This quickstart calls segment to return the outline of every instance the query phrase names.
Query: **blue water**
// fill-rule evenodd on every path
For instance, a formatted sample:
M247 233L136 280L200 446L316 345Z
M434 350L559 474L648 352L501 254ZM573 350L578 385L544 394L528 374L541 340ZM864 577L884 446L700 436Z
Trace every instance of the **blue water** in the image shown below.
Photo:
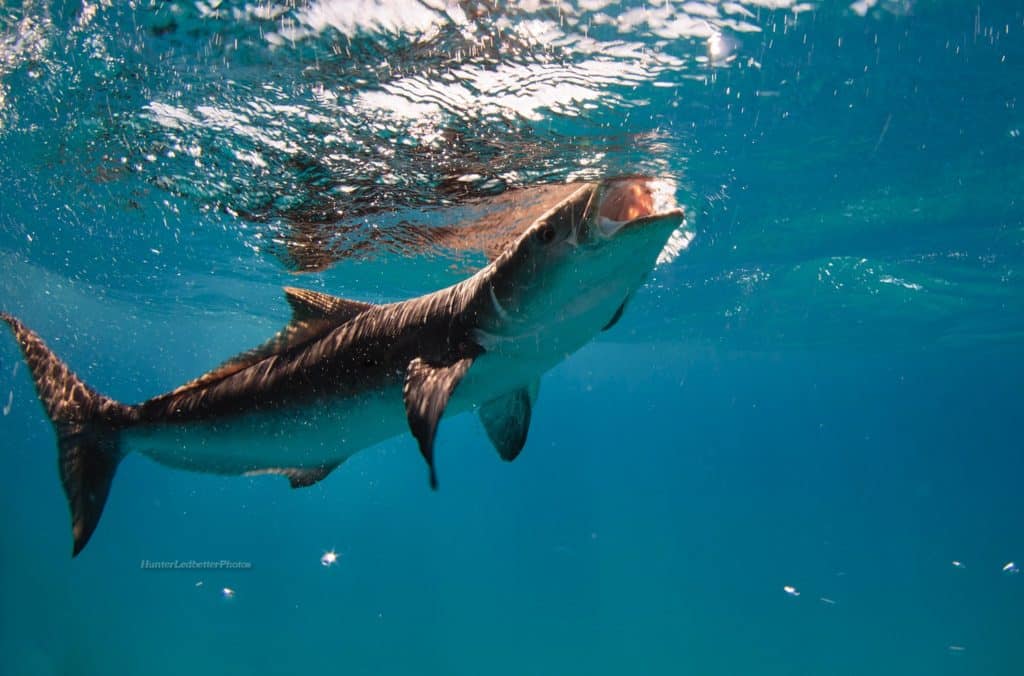
M410 297L459 280L481 261L444 253L410 257L386 251L340 260L323 271L299 273L286 237L300 227L323 233L342 223L356 243L402 219L441 226L463 201L531 185L638 172L674 179L697 238L677 260L656 269L620 322L545 376L526 449L513 464L501 462L471 414L444 420L437 443L442 490L432 493L413 438L399 437L360 453L319 485L293 491L278 477L230 478L173 471L134 455L122 462L100 526L85 552L72 561L68 513L55 465L54 437L12 339L0 339L0 423L5 469L0 475L0 674L389 674L1024 674L1024 577L1003 566L1024 563L1024 445L1021 440L1024 320L1024 13L1016 3L911 2L793 3L786 0L620 6L592 1L554 8L406 3L393 12L368 3L314 3L4 3L0 11L0 306L34 327L91 386L129 403L167 390L268 337L289 314L278 287L291 284L374 302ZM244 570L146 570L143 560L230 560L251 564ZM319 562L329 549L340 556L331 568Z

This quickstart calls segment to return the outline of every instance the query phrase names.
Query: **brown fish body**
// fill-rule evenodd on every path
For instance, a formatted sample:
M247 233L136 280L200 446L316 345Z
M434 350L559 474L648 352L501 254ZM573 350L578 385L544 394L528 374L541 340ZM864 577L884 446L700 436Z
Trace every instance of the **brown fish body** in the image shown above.
M632 178L560 189L567 194L503 246L489 265L461 283L414 299L377 306L298 289L284 290L293 311L292 321L268 342L173 390L136 405L124 405L90 389L31 331L8 313L0 317L10 325L28 363L41 400L57 432L60 473L71 511L75 555L85 546L97 525L119 461L135 450L167 465L196 471L231 474L271 473L286 476L293 487L312 486L358 450L410 429L428 465L431 485L436 487L433 447L440 417L476 406L489 438L503 459L513 460L524 446L541 374L601 331L615 323L669 236L684 220L680 208L659 209L647 179Z

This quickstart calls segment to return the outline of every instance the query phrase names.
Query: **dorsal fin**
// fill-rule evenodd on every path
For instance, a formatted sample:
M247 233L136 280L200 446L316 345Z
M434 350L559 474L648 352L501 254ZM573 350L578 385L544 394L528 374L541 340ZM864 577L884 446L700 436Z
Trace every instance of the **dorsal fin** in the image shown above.
M285 296L293 312L291 321L269 340L259 346L235 356L214 369L176 388L170 394L175 395L216 382L253 365L269 357L316 339L372 307L372 304L344 299L318 292L290 287L284 287Z
M292 323L301 321L320 320L329 319L339 324L349 320L371 308L372 304L349 300L314 291L292 287L284 287L284 292L287 300L293 311Z

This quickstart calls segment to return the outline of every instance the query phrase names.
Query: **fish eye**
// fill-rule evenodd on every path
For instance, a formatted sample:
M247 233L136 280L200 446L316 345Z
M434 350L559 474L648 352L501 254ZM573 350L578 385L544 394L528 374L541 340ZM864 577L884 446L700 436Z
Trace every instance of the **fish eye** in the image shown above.
M548 244L554 240L555 236L555 230L550 224L545 224L539 228L535 234L536 239L544 244Z

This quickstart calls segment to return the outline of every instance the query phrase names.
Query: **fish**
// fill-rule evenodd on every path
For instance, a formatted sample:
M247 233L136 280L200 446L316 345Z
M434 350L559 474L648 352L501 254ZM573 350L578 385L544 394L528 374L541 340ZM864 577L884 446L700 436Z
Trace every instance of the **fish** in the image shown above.
M283 289L293 314L290 322L267 342L170 391L137 404L123 404L89 387L39 337L11 314L0 313L10 327L28 365L38 396L56 432L59 474L71 513L72 557L79 556L98 526L119 462L134 451L172 468L224 475L282 475L295 488L314 486L359 450L409 431L427 465L430 487L438 488L434 445L440 419L474 408L500 458L512 462L524 447L542 375L620 319L627 304L653 268L664 246L686 222L684 209L677 204L669 182L645 177L623 177L579 184L528 225L478 272L451 286L415 298L384 304L373 304L292 287Z

